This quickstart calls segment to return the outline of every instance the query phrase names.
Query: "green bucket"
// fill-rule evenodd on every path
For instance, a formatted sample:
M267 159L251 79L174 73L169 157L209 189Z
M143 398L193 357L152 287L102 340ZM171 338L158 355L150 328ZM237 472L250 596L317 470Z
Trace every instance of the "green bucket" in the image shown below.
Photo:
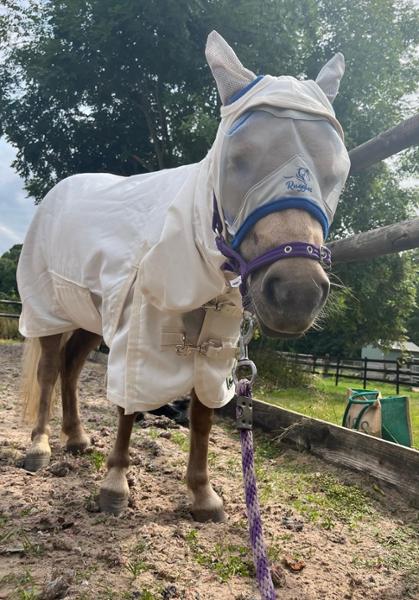
M409 398L405 396L388 396L380 399L382 411L382 437L386 440L410 447L412 446L412 436Z
M412 447L412 436L409 399L407 396L395 396L379 397L379 390L351 389L344 415L342 425L346 426L348 412L353 404L364 405L365 409L359 414L358 418L354 424L355 430L360 422L364 412L379 398L381 406L381 431L382 439L406 446Z

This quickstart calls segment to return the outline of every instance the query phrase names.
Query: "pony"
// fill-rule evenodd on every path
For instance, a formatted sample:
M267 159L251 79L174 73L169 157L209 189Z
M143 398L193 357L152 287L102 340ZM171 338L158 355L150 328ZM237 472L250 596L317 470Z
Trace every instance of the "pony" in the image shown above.
M17 275L22 304L20 330L26 339L23 369L25 415L35 421L25 459L25 468L34 472L50 462L49 423L54 387L61 380L62 430L68 452L84 452L90 440L81 422L76 384L87 355L104 339L109 348L107 396L118 408L119 417L116 441L107 460L107 474L100 488L99 501L102 510L119 516L128 503L129 491L126 475L129 464L129 443L136 412L157 408L190 391L190 448L186 479L192 498L191 512L196 521L225 520L223 502L210 483L207 464L209 436L215 408L225 405L234 395L229 375L235 362L243 305L256 315L260 330L268 336L288 338L300 336L310 328L328 297L330 252L323 245L350 167L341 129L332 107L344 70L344 57L338 53L321 70L316 81L256 74L244 67L228 43L215 30L207 38L206 57L221 97L221 120L213 146L201 163L126 178L108 174L82 174L69 177L55 185L42 202L26 235Z

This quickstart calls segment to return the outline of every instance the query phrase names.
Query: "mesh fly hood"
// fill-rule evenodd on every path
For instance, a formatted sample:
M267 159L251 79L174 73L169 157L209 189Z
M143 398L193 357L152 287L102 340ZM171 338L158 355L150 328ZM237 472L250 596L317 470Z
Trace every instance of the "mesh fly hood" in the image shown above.
M269 213L291 208L300 208L309 212L321 223L325 239L334 215L338 200L349 171L350 162L343 140L343 132L330 102L336 95L344 68L343 56L338 54L322 69L316 81L300 81L288 76L276 77L268 76L258 77L243 67L231 48L219 35L214 32L208 38L207 59L215 77L222 101L221 121L212 151L212 171L215 195L229 231L233 248L238 248L244 236L258 220Z

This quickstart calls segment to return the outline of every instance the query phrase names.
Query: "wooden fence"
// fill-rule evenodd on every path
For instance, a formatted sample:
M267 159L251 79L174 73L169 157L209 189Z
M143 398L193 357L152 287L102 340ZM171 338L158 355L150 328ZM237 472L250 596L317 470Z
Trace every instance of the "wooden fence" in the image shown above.
M340 357L334 358L327 356L320 357L312 354L296 354L283 352L278 355L314 374L334 377L336 387L341 379L353 379L361 381L363 389L366 389L368 382L391 383L395 385L397 395L400 390L400 385L404 384L411 385L419 385L419 360L400 358L396 360L360 358L346 358Z
M4 299L0 299L0 308L2 309L3 305L10 306L17 306L21 307L21 302L19 301ZM0 309L0 317L7 318L15 319L19 319L20 315L20 311L18 312L10 313L12 312L4 312Z

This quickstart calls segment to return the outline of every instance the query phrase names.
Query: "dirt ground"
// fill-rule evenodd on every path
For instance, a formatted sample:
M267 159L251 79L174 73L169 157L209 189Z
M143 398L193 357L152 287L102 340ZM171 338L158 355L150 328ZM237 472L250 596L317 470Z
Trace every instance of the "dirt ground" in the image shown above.
M112 599L257 600L258 596L248 544L247 524L243 498L239 441L229 425L221 423L212 428L210 460L213 484L225 501L229 521L222 524L195 524L189 513L184 477L187 455L188 431L165 418L150 416L135 426L131 448L132 463L129 476L131 492L130 507L118 518L97 512L96 494L105 472L105 459L114 438L116 421L115 408L106 401L104 385L105 366L88 361L81 378L82 415L93 441L91 450L80 458L64 454L60 441L58 416L53 419L51 466L31 475L21 467L31 428L20 425L19 383L21 344L0 346L0 599ZM373 481L330 466L310 456L283 449L267 437L257 436L256 466L263 511L263 520L278 596L283 600L419 599L419 556L418 511L408 506L396 492L378 487Z

